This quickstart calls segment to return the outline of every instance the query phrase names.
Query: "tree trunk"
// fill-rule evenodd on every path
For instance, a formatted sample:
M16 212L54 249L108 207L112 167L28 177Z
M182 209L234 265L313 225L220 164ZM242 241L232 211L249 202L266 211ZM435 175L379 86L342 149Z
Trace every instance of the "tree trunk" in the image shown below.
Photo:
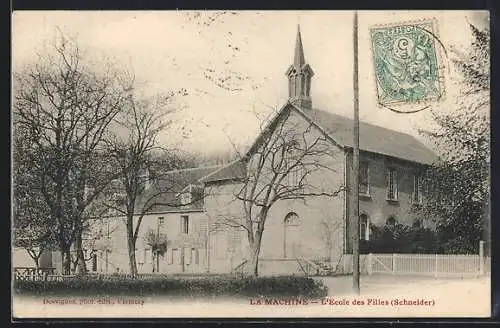
M129 259L129 264L130 274L134 276L135 277L138 273L136 258L135 249L136 251L136 239L134 238L133 221L133 216L129 216L131 217L127 217L127 222L126 226L127 234L127 244Z
M40 265L39 267L39 257L35 257L37 256L33 257L32 257L34 261L36 269L37 274L38 273Z
M35 264L36 271L38 272L39 266L39 259L43 251L40 251L37 256L37 254L36 250L26 247L25 249L28 254L33 260Z
M159 273L159 260L160 258L159 257L160 255L157 251L156 256L156 272Z
M65 275L69 275L71 272L71 256L69 247L63 247L65 248L61 250L62 272L62 274Z
M256 238L254 242L250 244L250 252L251 250L250 259L250 264L249 268L250 270L249 274L258 277L259 273L258 274L259 257L261 246L261 238Z
M136 258L135 249L135 244L133 238L128 238L127 244L128 248L129 262L129 266L130 274L134 276L135 277L138 273Z
M81 232L80 232L76 234L75 242L76 254L77 257L76 261L76 265L77 273L80 275L85 275L87 272L85 257L83 247Z

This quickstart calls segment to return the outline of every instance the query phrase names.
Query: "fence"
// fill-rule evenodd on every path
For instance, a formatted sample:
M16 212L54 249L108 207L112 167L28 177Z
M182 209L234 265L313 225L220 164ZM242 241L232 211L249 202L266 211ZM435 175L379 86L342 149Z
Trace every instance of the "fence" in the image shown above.
M360 273L369 275L376 274L409 275L418 275L440 277L454 277L479 276L489 274L490 266L490 258L477 255L454 255L432 254L368 254L360 256ZM344 254L339 270L344 273L353 273L352 259L352 255Z
M42 280L46 278L44 277L55 275L56 268L46 268L24 267L14 267L14 278L17 280Z
M33 268L15 268L14 280L19 281L70 281L75 279L80 280L103 280L107 281L124 280L140 280L163 279L167 278L174 279L192 279L203 278L209 276L227 276L230 274L212 274L208 273L200 274L196 274L188 273L184 274L148 273L142 273L135 276L124 273L102 274L88 273L84 275L67 275L55 274L54 270L44 270L36 272L33 270L17 270L20 269L35 269Z

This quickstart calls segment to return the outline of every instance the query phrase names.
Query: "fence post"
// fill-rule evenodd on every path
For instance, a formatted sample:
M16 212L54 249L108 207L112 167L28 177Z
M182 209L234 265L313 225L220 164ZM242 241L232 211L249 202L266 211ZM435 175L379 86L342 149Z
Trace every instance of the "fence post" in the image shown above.
M484 275L484 245L485 241L481 240L479 243L479 261L480 259L479 266L479 272L480 276Z
M438 254L435 254L435 273L434 275L436 279L438 276Z
M367 272L370 277L372 274L372 258L373 254L371 253L368 254L367 263Z
M392 274L395 275L396 273L396 255L397 254L393 253L392 258Z

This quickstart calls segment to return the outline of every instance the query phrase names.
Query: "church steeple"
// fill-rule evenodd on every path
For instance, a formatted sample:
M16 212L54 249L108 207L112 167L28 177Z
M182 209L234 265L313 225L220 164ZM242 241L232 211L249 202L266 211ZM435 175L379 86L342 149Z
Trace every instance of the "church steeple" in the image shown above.
M305 60L303 47L302 42L300 30L300 26L298 24L297 31L294 59L294 65L297 67L301 67L305 64Z
M313 77L314 73L310 66L306 63L304 53L300 30L300 26L298 26L295 48L294 59L293 63L286 72L288 78L289 88L289 101L303 109L312 109L312 103L310 93L311 78Z

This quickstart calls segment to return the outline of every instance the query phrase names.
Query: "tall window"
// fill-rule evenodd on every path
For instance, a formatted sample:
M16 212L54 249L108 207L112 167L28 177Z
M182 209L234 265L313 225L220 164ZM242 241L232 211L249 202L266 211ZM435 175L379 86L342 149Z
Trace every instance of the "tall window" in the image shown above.
M362 195L368 195L370 194L369 185L369 170L368 163L364 162L360 162L360 167L359 165L360 170L359 181L359 193Z
M303 169L300 157L300 152L299 145L297 141L292 141L289 145L285 145L286 149L285 162L283 166L285 170L287 186L292 187L298 187L303 177Z
M158 228L163 227L164 223L164 217L158 217L157 220L157 226Z
M283 249L283 253L285 258L291 258L295 257L300 256L301 252L301 221L299 216L296 213L292 212L285 217L284 222Z
M183 215L182 217L181 215L181 232L185 234L188 234L189 232L189 217L187 215Z
M422 179L419 175L415 175L414 177L413 190L413 195L412 199L414 203L422 203Z
M360 224L359 229L360 229L359 236L361 240L369 240L369 225L368 218L366 214L361 214L359 224Z
M397 172L395 168L389 168L387 174L387 199L390 200L397 200L398 198L398 181Z

